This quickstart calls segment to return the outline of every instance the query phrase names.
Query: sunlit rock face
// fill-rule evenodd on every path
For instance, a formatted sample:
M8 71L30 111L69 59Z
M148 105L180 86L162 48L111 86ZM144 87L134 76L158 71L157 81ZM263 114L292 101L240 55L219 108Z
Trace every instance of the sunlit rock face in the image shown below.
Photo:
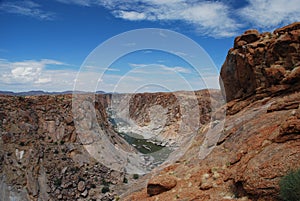
M272 33L259 33L255 30L246 31L243 35L237 37L234 42L234 47L229 50L227 57L221 71L221 76L224 86L224 94L226 93L227 102L236 98L246 98L255 94L266 94L266 96L271 95L277 92L289 90L299 90L300 68L300 45L300 23L298 22L276 30Z
M246 31L243 35L237 37L234 42L234 47L229 50L226 60L221 70L221 79L223 83L222 92L228 102L215 112L226 110L226 117L223 129L218 129L218 122L204 125L183 157L176 162L153 174L144 188L124 197L127 201L138 200L150 201L159 200L186 200L221 201L230 200L251 201L255 200L266 201L275 201L280 200L279 193L279 180L292 170L300 169L299 159L300 155L300 132L299 128L300 122L300 53L300 23L295 23L276 30L272 33L259 33L255 30ZM213 136L220 132L216 145L207 157L201 157L201 148L208 134ZM175 183L171 188L166 188L165 180ZM214 129L207 129L214 125Z

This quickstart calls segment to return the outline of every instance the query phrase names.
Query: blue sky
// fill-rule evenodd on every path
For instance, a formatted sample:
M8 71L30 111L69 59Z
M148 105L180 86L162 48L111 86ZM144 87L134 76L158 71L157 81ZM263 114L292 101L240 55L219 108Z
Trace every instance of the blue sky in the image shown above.
M84 80L80 89L85 90L86 85L89 90L90 80L95 80L99 82L93 84L95 90L130 92L138 90L143 91L153 91L162 90L167 86L168 90L184 90L205 88L205 86L217 88L217 74L225 59L228 50L232 47L234 38L248 29L257 29L261 31L272 31L276 28L300 20L300 0L294 0L218 0L213 1L197 0L133 0L129 1L111 0L67 0L23 1L5 0L0 2L0 90L21 91L35 90L56 91L73 90L78 72L81 68L81 74ZM95 77L98 73L109 66L103 66L101 55L97 55L98 63L91 68L85 64L89 63L89 55L97 46L117 35L134 29L153 28L171 30L190 38L205 50L215 63L205 67L216 68L209 72L205 72L205 68L201 69L200 75L193 69L198 67L192 66L180 56L184 54L191 56L192 52L166 52L155 50L145 50L133 52L114 61L103 77ZM176 76L184 78L189 87L176 80ZM212 78L207 85L196 80L206 80ZM149 82L137 82L149 78L152 77ZM169 73L174 73L174 79L166 79L173 76ZM137 36L146 41L145 36ZM170 85L166 84L166 80L169 80ZM112 46L111 52L115 51Z

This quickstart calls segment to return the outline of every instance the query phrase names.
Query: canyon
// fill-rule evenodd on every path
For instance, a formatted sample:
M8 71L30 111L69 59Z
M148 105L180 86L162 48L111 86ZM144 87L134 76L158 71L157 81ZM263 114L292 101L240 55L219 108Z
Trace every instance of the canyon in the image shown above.
M74 94L23 96L0 95L0 200L143 200L147 201L166 200L203 200L280 201L278 183L289 171L299 169L300 145L300 23L295 23L269 33L260 33L255 30L249 30L234 40L234 47L230 49L220 73L221 90L208 89L192 92L146 93L134 94ZM155 153L163 153L163 160L158 160L162 155L156 157Z

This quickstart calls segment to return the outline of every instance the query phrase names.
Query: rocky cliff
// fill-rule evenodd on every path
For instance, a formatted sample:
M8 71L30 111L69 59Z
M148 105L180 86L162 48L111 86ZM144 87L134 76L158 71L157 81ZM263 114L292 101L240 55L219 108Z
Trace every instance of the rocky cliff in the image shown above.
M276 30L272 33L260 33L255 30L250 30L235 39L233 48L229 50L227 58L221 70L221 76L224 86L222 93L226 96L227 104L219 109L219 111L226 110L227 115L223 127L211 123L199 129L198 133L189 149L182 158L175 163L152 175L144 189L126 196L123 200L143 200L147 201L164 200L186 200L201 201L212 200L275 201L280 200L279 193L279 180L290 171L300 169L300 89L300 23L295 23ZM218 135L218 139L210 154L205 157L201 157L201 149L208 135L211 136Z
M298 82L300 74L300 49L299 45L300 39L300 23L298 22L276 30L272 33L264 33L260 34L257 30L249 30L235 39L233 48L229 50L226 60L221 70L221 76L224 86L224 90L223 91L228 101L239 98L240 99L246 98L255 94L263 94L263 96L271 96L281 91L292 91L299 90L299 86Z
M74 115L72 108L72 103L74 104L74 95L60 95L18 96L0 95L0 200L6 201L15 200L112 200L135 182L132 175L106 167L102 162L93 156L86 146L96 145L98 136L95 136L99 129L103 130L112 144L126 150L134 151L132 147L114 130L109 111L112 107L112 100L117 101L123 98L127 94L117 94L115 98L110 94L91 95L87 94L82 95L84 102L79 101L81 112ZM160 116L150 115L150 107L159 105L166 111L165 115L167 127L172 128L177 126L183 111L178 108L180 104L178 97L184 97L178 94L194 94L199 103L193 107L200 107L197 111L201 111L202 116L198 115L196 122L203 124L210 120L212 110L208 108L212 102L220 98L220 93L215 90L210 92L205 91L194 92L137 94L131 95L128 107L129 117L142 129L151 122L160 122ZM177 138L179 133L167 129L160 133L162 141ZM89 120L81 122L87 129L82 133L76 129L76 118L84 116ZM95 119L89 114L86 107L90 104L89 100L91 96L95 97L92 103L95 110ZM123 112L124 108L117 104L117 108ZM107 186L111 192L103 191ZM186 101L191 99L186 95ZM113 156L108 154L107 158ZM165 145L164 141L159 142ZM151 132L151 127L147 129ZM95 124L99 125L98 129ZM122 161L118 162L122 165Z
M175 200L208 200L273 201L280 200L278 196L279 187L277 182L289 171L300 168L300 90L299 53L300 23L295 23L269 33L259 33L254 30L247 31L235 39L233 48L229 52L221 71L221 78L224 84L223 93L226 97L227 103L222 105L220 93L216 90L192 92L127 94L84 96L75 103L72 95L16 96L0 96L0 200L118 200L120 194L122 200L154 201ZM182 150L183 156L142 177L126 173L126 168L118 171L103 165L104 161L118 157L112 153L101 160L91 154L94 150L99 151L106 142L113 144L110 148L128 150L128 153L136 153L135 147L120 136L119 131L142 134L149 140L170 147L185 144L185 137L193 136L190 146ZM71 109L78 105L78 111L75 115ZM98 144L104 137L97 134L103 134L108 140ZM124 161L120 160L116 166L121 167ZM227 113L225 120L221 114ZM93 116L89 110L95 111ZM95 150L92 145L99 146Z
M75 130L72 109L72 95L63 95L47 96L0 96L0 148L0 185L1 189L0 194L0 200L6 201L11 200L84 200L88 198L101 198L105 200L113 199L114 196L110 194L101 194L102 187L109 183L113 185L123 183L124 173L111 170L104 166L92 157L84 148ZM102 103L106 102L105 97L99 96L96 103L99 124L106 129L108 133L113 133L108 123L104 107Z

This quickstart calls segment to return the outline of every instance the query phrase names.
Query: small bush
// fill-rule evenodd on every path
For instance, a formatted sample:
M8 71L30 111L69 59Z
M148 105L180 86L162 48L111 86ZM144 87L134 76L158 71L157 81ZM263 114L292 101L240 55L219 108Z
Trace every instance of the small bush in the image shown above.
M104 186L101 191L104 195L105 193L110 191L109 187L108 186Z
M133 174L133 179L138 179L139 177L139 175L137 174Z
M300 199L300 168L299 170L292 172L288 174L281 179L279 184L280 186L280 197L285 201L299 201Z
M109 186L110 184L110 182L108 182L103 178L102 177L101 184L105 186Z
M123 183L128 183L128 180L125 176L123 179Z
M58 178L54 180L54 185L57 187L59 187L62 183L61 179Z

